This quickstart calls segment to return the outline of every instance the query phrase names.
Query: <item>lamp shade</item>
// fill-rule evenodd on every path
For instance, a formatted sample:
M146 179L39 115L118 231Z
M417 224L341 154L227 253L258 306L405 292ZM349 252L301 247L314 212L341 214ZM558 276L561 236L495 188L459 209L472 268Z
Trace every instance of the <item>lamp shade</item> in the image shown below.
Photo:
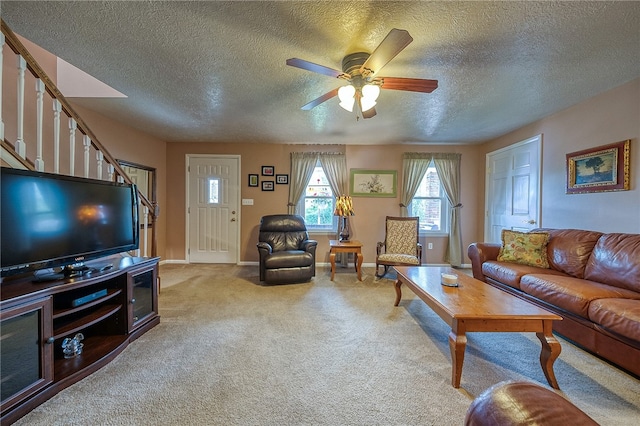
M372 108L377 104L376 100L380 93L380 87L376 85L371 84L367 84L361 89L362 96L360 100L360 107L363 112L367 111Z
M343 217L348 216L352 216L355 214L353 208L352 201L352 197L343 195L336 199L334 215Z
M380 93L380 88L378 85L372 84L366 84L362 89L362 94L364 98L369 98L373 101L377 100L378 97Z
M344 109L350 112L354 111L353 110L353 106L355 101L355 95L356 91L355 87L351 85L346 85L348 86L343 86L338 89L338 96L341 101L339 105Z

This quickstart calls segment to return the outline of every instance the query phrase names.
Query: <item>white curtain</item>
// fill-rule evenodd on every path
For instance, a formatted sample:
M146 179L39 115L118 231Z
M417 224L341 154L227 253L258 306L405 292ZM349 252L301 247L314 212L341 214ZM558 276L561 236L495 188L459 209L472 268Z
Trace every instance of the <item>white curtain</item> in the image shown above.
M288 214L298 214L297 209L297 205L313 173L318 157L318 153L314 152L291 152L291 166L288 205Z
M462 248L461 229L459 215L459 211L463 207L460 201L460 170L461 154L457 153L443 153L433 155L434 164L442 185L449 201L451 207L450 216L449 238L445 261L449 262L452 266L458 267L462 267Z
M408 216L408 207L416 193L432 159L433 154L429 153L419 153L412 152L403 154L403 173L402 175L403 181L400 198L400 215L404 217Z

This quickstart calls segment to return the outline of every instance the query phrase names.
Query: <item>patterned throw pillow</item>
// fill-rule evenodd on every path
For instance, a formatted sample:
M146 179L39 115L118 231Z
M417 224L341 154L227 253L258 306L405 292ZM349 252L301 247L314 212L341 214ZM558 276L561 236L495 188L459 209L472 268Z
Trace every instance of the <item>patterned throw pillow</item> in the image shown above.
M530 232L526 233L522 232L508 230L504 229L501 234L502 244L497 260L507 262L517 263L542 268L549 268L547 256L547 246L549 239L549 233L545 232Z

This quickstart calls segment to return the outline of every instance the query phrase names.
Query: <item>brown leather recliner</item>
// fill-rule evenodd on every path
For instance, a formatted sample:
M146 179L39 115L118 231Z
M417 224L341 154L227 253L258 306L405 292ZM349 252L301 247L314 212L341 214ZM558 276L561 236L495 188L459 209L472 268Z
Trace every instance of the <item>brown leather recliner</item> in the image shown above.
M262 217L259 232L259 241L257 245L259 256L260 280L270 284L282 284L308 282L315 274L315 256L317 241L309 239L303 216L295 215L280 214L278 215L269 215Z

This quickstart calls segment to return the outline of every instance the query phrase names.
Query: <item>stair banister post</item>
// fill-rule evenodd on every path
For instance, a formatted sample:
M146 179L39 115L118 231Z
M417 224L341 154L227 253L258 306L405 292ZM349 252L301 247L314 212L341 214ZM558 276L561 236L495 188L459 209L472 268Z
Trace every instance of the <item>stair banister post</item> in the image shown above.
M42 138L43 132L43 99L45 88L45 86L42 80L38 78L35 85L36 91L36 158L34 162L35 170L43 172L44 170L44 161L42 155L42 146L43 142Z
M24 159L26 159L26 145L24 141L24 91L25 71L27 67L25 59L21 55L17 55L18 66L17 67L18 71L17 90L17 137L15 147L17 154Z
M112 164L108 163L107 166L108 180L113 182L114 180L114 174L115 168Z
M70 138L69 136L70 150L69 148L70 156L70 168L69 173L71 176L75 176L75 139L77 127L77 124L74 118L69 118L69 132Z
M103 170L103 165L104 155L101 151L97 151L96 153L97 167L97 179L98 179L102 180Z
M5 42L5 35L0 32L0 82L2 82L3 64L3 49ZM0 140L4 140L4 125L2 113L2 84L0 84Z
M84 177L87 178L89 177L90 164L90 154L91 140L89 136L87 135L83 135L84 157Z
M143 209L144 233L144 243L143 248L144 246L143 256L145 257L147 256L148 244L148 228L149 208L145 205L143 205Z
M54 123L54 132L53 136L54 140L54 173L59 174L60 152L60 114L62 110L61 104L58 99L53 99Z

